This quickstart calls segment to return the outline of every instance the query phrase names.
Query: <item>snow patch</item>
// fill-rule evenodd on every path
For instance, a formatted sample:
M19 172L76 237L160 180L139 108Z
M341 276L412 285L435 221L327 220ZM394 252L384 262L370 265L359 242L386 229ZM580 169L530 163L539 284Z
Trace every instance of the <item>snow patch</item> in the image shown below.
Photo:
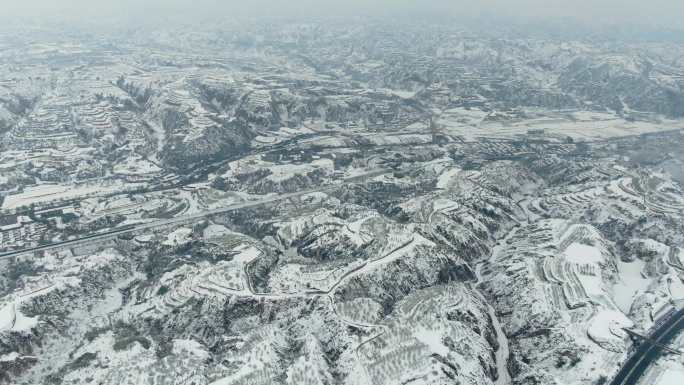
M0 362L12 362L19 358L21 356L16 352L13 352L3 355L0 356Z
M592 318L591 323L587 331L588 335L595 341L602 343L614 344L618 346L622 344L622 339L615 335L621 332L621 328L628 328L633 326L632 321L627 318L622 312L614 310L601 310Z
M192 233L192 229L183 227L174 231L168 235L166 240L162 244L166 246L178 246L190 242Z
M28 317L23 314L20 309L21 300L16 300L5 305L0 311L0 331L11 331L18 332L29 331L38 325L38 317Z
M233 261L239 263L248 263L259 257L261 253L260 250L253 246L242 245L235 249L241 253L234 256Z
M630 309L637 294L646 290L650 283L650 280L646 279L642 274L645 265L644 261L638 259L632 262L624 262L617 258L620 281L613 286L613 297L616 304L620 310L627 313Z
M414 335L420 342L427 346L434 353L438 354L442 356L446 356L450 353L450 349L442 343L441 335L438 331L421 328L416 331Z
M217 238L233 234L235 233L231 231L224 226L221 225L211 224L204 230L203 235L204 238L209 239Z
M178 339L173 341L173 353L177 355L183 355L183 352L194 356L201 360L209 359L210 355L206 350L203 345L193 340Z
M566 259L570 262L581 264L597 264L603 262L603 257L600 250L598 248L578 243L573 243L565 250L565 255Z
M663 374L658 380L655 385L679 385L684 384L684 369L667 369Z

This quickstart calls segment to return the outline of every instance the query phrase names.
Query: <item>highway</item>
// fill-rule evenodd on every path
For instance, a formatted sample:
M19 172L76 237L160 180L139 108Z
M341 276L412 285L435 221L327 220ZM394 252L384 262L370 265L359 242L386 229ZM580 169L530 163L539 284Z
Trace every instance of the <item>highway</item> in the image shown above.
M614 385L637 385L644 374L651 364L658 360L661 354L660 349L649 342L643 342L624 364L609 384ZM681 332L684 327L684 308L680 308L675 314L657 328L650 336L651 340L659 344L665 345L674 339Z
M256 207L273 203L279 201L291 199L315 192L322 192L337 189L345 183L353 183L393 172L393 170L379 169L349 178L343 179L341 183L326 185L311 189L290 193L282 194L258 200L243 202L217 209L206 211L191 215L154 221L120 228L116 228L101 234L90 234L77 239L55 242L50 244L8 252L0 254L0 260L13 258L20 255L37 252L50 251L67 247L74 247L97 242L113 238L121 235L145 231L160 227L175 225L192 222L208 217L241 209Z

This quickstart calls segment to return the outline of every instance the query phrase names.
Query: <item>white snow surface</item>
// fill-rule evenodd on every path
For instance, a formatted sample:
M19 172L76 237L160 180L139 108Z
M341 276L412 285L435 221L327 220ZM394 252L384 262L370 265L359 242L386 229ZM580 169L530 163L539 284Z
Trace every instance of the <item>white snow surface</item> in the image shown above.
M457 176L460 172L461 170L458 168L452 168L444 172L439 176L436 187L439 189L447 189L450 185L453 178Z
M233 261L240 263L248 263L259 257L261 252L255 246L240 245L236 250L241 252L234 257Z
M598 341L613 341L617 343L621 343L621 339L610 331L618 331L622 328L628 328L633 326L633 322L626 317L626 315L619 311L606 309L601 310L592 318L591 323L587 331L592 338Z
M578 243L573 243L566 249L565 253L566 259L570 262L581 264L595 264L603 262L603 257L600 250L598 248Z
M21 301L17 299L13 302L6 304L0 311L0 331L14 331L16 332L29 331L38 325L38 317L28 317L23 314L20 309Z
M182 227L177 229L169 234L166 240L161 244L168 246L178 246L186 243L190 241L190 238L192 234L192 229L188 228Z
M616 304L623 312L629 312L636 295L641 292L647 289L651 280L645 279L642 273L645 263L638 259L632 262L623 262L618 257L617 262L619 273L620 281L613 286L613 297Z
M425 328L420 328L413 334L418 340L429 348L431 352L444 356L448 355L450 351L448 347L444 345L441 338L443 334L438 331Z
M29 205L61 200L68 200L91 195L101 195L107 193L120 191L140 185L141 184L130 184L126 185L120 182L105 185L95 183L75 185L61 184L47 184L34 186L25 188L23 192L16 194L7 196L3 203L2 209L6 210L10 210Z
M655 385L679 385L684 384L684 368L680 368L680 370L674 369L670 369L666 370L663 374L658 380L658 381Z
M4 355L2 355L0 357L0 362L10 362L14 361L21 356L16 352L12 352Z
M600 250L594 246L590 246L578 243L573 243L565 250L565 257L567 261L575 263L579 265L591 265L596 266L598 272L600 270L599 262L600 263L604 260ZM600 275L591 275L579 274L578 277L584 289L589 296L599 296L604 293L603 286L603 281Z
M222 225L210 224L205 230L204 228L203 237L207 239L212 239L230 235L236 234Z
M203 360L208 359L210 355L203 346L203 345L198 342L193 340L182 339L178 339L173 341L173 353L177 355L181 355L185 352L195 356L199 359Z

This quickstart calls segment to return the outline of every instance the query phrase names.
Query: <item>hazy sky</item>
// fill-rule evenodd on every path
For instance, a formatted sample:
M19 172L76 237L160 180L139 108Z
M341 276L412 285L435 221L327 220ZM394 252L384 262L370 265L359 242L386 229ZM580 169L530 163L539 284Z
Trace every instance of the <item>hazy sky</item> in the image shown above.
M48 0L0 0L0 13L6 17L32 17L62 15L92 19L95 15L125 17L130 15L138 17L148 15L171 15L228 17L232 15L305 16L367 15L432 13L465 17L475 15L511 16L520 19L568 18L596 24L627 22L636 22L674 27L684 27L684 0L238 0Z

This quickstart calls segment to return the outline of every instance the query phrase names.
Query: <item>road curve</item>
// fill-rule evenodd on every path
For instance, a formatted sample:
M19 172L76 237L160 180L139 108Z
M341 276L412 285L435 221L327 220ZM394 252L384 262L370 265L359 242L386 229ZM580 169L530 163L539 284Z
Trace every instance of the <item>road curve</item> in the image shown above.
M658 360L661 354L659 349L649 342L643 342L629 358L611 381L610 385L637 385L645 372L651 364ZM674 339L684 328L684 308L681 308L670 318L651 334L651 340L660 344L666 344Z

